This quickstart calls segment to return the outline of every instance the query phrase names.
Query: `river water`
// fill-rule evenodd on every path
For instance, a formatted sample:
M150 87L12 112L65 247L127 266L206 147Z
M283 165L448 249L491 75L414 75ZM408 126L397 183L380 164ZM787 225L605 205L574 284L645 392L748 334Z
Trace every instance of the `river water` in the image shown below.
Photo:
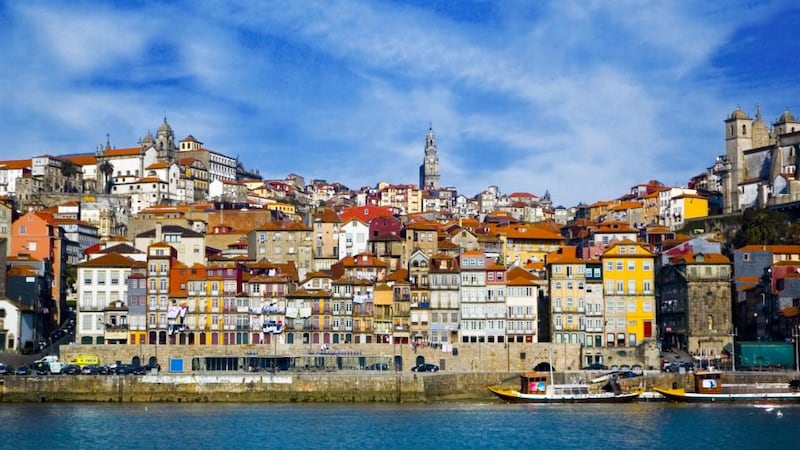
M485 403L382 404L214 404L158 403L0 404L0 421L3 431L0 443L1 449L135 449L165 448L218 449L224 448L297 449L513 449L634 448L657 449L717 448L738 449L759 448L770 449L797 448L796 425L800 419L800 406L758 407L747 405L713 404L638 403L621 405L540 405Z

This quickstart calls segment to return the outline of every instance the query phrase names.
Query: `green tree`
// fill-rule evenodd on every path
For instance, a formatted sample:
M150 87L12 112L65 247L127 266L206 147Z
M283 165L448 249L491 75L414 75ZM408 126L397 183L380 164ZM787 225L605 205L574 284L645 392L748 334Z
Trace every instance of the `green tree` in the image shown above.
M114 167L110 161L105 158L98 166L98 171L104 175L104 180L102 188L104 193L109 194L111 189L112 181L111 176L114 170Z
M785 216L780 212L764 208L747 208L742 215L741 227L735 234L733 238L733 248L739 248L746 245L770 245L784 243L788 240L789 223Z

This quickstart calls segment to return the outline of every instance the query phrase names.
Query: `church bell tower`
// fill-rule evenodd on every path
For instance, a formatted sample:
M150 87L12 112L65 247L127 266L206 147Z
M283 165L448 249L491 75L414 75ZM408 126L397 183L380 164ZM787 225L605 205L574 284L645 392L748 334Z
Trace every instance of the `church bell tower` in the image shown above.
M439 162L437 154L437 148L435 142L435 137L431 127L426 136L425 157L423 163L419 168L419 185L420 189L438 189L439 187L440 176L439 169Z

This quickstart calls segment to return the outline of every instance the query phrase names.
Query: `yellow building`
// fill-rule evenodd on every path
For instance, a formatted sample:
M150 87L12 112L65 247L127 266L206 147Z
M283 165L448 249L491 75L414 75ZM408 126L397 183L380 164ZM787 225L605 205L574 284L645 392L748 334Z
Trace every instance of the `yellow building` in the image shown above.
M504 261L507 266L511 265L522 266L529 263L543 262L547 254L557 250L564 243L564 238L558 233L538 224L521 224L508 227L499 227L495 230L500 236L503 247Z
M586 262L577 257L576 248L567 246L548 254L546 264L548 272L549 288L551 303L551 329L552 343L585 343L585 325L586 303L585 294L586 290L585 281L585 274Z
M629 240L624 240L613 245L601 255L604 285L605 309L605 325L606 345L610 347L631 347L636 346L649 339L655 338L655 255L647 248L646 244Z
M683 194L670 199L670 211L674 214L674 219L672 223L672 230L679 229L686 221L694 218L705 217L708 215L708 198L695 194Z

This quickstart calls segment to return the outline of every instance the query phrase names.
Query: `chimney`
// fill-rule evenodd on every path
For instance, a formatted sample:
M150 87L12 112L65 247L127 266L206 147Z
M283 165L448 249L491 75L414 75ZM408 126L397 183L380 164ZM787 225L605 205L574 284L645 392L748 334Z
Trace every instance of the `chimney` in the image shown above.
M155 225L155 235L154 242L161 242L162 240L162 224L159 220Z

